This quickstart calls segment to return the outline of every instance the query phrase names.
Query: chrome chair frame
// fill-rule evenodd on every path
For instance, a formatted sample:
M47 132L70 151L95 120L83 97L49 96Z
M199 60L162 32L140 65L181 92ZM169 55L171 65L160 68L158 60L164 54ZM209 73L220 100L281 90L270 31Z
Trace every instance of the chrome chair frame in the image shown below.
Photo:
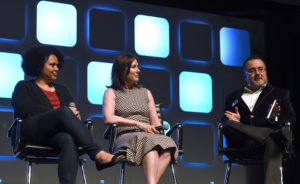
M179 156L181 156L183 153L182 139L183 135L183 128L182 124L179 123L174 125L166 135L169 136L175 136L173 137L172 137L177 145L178 149ZM113 153L115 149L115 142L117 138L117 133L116 128L117 130L117 124L113 123L106 129L104 135L104 139L108 140L109 142L108 152ZM121 163L120 170L120 177L119 182L120 184L124 184L125 174L125 169L126 159ZM170 167L172 178L172 182L173 184L177 184L176 172L175 171L174 163L170 163ZM161 106L160 104L156 104L156 110L161 123L163 122L162 115ZM126 150L124 149L119 149L117 153L122 154L126 155Z
M23 129L23 123L22 119L18 118L13 121L13 122L8 130L7 135L7 137L11 139L11 143L13 148L14 157L21 160L25 160L27 163L27 184L31 184L32 171L32 167L33 163L38 164L57 164L59 160L58 151L52 147L32 144L26 143L24 142L23 137L22 131ZM82 178L82 182L83 184L87 184L86 176L85 171L83 165L86 161L85 157L84 159L79 157L78 159L78 163L80 168ZM93 122L90 120L86 120L85 123L90 131L92 132L93 126ZM78 147L78 152L81 156L83 149L84 148Z

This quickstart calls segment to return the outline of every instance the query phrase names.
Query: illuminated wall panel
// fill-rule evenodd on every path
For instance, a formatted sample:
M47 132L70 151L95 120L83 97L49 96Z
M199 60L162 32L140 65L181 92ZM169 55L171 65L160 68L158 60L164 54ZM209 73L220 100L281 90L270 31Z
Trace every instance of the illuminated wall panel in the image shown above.
M222 27L220 31L220 55L221 61L224 65L237 66L242 66L245 59L249 57L251 53L250 42L250 37L249 32L245 30L226 27Z
M47 1L40 1L37 6L37 38L40 43L54 45L64 46L71 47L75 45L77 41L77 11L73 5L53 2Z
M111 74L112 64L110 63L106 63L93 61L88 64L87 71L87 95L89 102L93 104L102 105L103 101L103 97L104 93L107 88L106 86L110 85L111 83Z
M125 16L121 13L116 11L112 11L104 9L97 9L95 8L90 10L89 17L89 41L92 47L97 49L101 49L103 51L120 51L124 49L125 45Z
M170 50L169 29L169 25L168 21L164 18L151 16L142 15L138 15L135 17L134 24L134 31L135 39L134 37L135 45L135 51L140 55L148 56L165 58L168 57Z
M78 84L78 76L77 72L78 72L77 68L77 64L74 60L70 59L66 59L63 66L59 71L58 75L58 79L55 81L58 83L64 84L67 88L71 94L75 102L78 95L78 88L80 88L80 86Z
M25 12L25 2L23 1L18 0L18 1L13 0L9 1L2 1L4 0L0 1L0 23L1 27L0 32L0 41L8 41L19 40L23 39L23 38L25 34L25 17L26 19Z
M200 61L208 61L211 59L212 55L212 45L211 30L209 26L201 22L184 22L180 24L180 46L181 56L185 59L189 61L199 62Z
M192 112L205 113L209 113L212 109L213 104L212 91L212 80L209 74L183 71L180 75L179 78L179 97L180 107L183 111Z
M24 73L21 67L21 63L22 59L21 55L14 53L12 53L0 52L0 88L1 86L0 94L0 98L11 98L12 93L17 82L24 79Z
M225 94L239 88L243 85L243 81L235 81L243 78L242 68L228 66L240 66L245 58L250 55L252 49L253 54L264 53L264 22L211 14L180 9L157 6L129 1L116 0L112 1L86 0L82 1L74 0L59 1L55 0L32 1L28 0L1 0L0 6L0 82L0 183L17 183L21 183L26 177L26 164L22 161L14 159L11 155L11 148L9 140L5 135L12 119L13 111L11 104L11 93L16 83L24 78L24 74L21 68L21 57L18 53L24 53L29 47L44 44L58 46L65 56L65 64L59 73L57 83L62 83L68 88L76 103L83 119L94 119L94 140L105 150L108 146L108 141L103 140L103 133L105 129L103 117L103 97L106 86L110 85L112 63L119 53L127 52L137 55L141 71L139 84L149 89L154 97L155 103L162 103L163 117L163 123L169 123L171 127L177 123L184 123L183 144L184 154L178 161L177 167L180 172L179 183L188 180L189 184L208 183L222 183L224 166L222 158L217 156L217 150L216 140L218 123L223 112ZM118 183L117 171L107 172L100 175L94 167L93 162L86 162L89 183L98 183L102 180L106 183ZM35 175L34 179L35 183L51 184L58 183L57 167L45 165L42 169L34 171ZM143 172L139 167L133 167L126 173L126 183L145 183ZM232 183L240 184L246 177L242 169L238 169L236 176L232 178ZM161 183L171 183L171 176L162 177ZM80 183L80 176L75 183ZM28 75L25 79L31 79Z
M166 108L170 105L171 97L170 98L171 93L171 89L170 85L171 81L170 75L168 71L164 69L152 68L151 67L144 68L144 66L141 66L140 81L138 82L151 91L152 94L156 103L160 103L162 106L162 108ZM160 86L159 88L156 86Z

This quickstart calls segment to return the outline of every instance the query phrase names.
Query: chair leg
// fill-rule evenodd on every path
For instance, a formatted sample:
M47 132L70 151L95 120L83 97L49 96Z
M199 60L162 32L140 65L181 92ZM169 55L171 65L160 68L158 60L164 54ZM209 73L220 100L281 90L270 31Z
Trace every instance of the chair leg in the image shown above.
M125 170L125 164L124 160L121 164L120 169L120 179L119 184L124 184Z
M173 184L177 184L177 181L175 171L174 164L172 163L170 163L170 167L171 171Z
M224 184L228 184L229 183L229 179L231 168L231 162L229 161L226 166L225 178L224 179Z
M30 184L31 182L31 177L32 165L32 161L30 160L28 160L27 165L27 184Z
M85 184L87 184L85 172L83 165L84 160L80 159L79 160L79 164L81 172L82 179L82 183Z

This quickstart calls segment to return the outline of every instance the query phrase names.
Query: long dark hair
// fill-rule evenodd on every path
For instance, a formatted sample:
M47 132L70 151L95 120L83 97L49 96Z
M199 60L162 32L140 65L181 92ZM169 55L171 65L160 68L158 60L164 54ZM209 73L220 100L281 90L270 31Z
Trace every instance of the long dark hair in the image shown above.
M113 64L111 76L112 84L111 86L107 86L117 90L123 90L123 86L124 88L126 78L130 71L130 68L133 61L137 59L136 57L128 53L124 53L124 54L119 55L116 59ZM140 87L139 86L135 84L136 87Z

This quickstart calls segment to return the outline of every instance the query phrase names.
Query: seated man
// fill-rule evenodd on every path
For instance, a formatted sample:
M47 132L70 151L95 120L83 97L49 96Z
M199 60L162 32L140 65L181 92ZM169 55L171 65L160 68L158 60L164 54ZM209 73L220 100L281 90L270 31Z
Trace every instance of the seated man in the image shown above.
M282 142L292 142L292 135L288 128L283 126L287 123L294 123L296 118L291 102L288 90L281 89L271 86L268 82L266 66L262 58L255 56L251 56L243 63L247 85L241 89L230 94L226 97L225 112L222 119L224 133L228 147L244 148L257 151L257 149L262 148L264 158L265 184L281 184L282 176L281 168L282 160Z

